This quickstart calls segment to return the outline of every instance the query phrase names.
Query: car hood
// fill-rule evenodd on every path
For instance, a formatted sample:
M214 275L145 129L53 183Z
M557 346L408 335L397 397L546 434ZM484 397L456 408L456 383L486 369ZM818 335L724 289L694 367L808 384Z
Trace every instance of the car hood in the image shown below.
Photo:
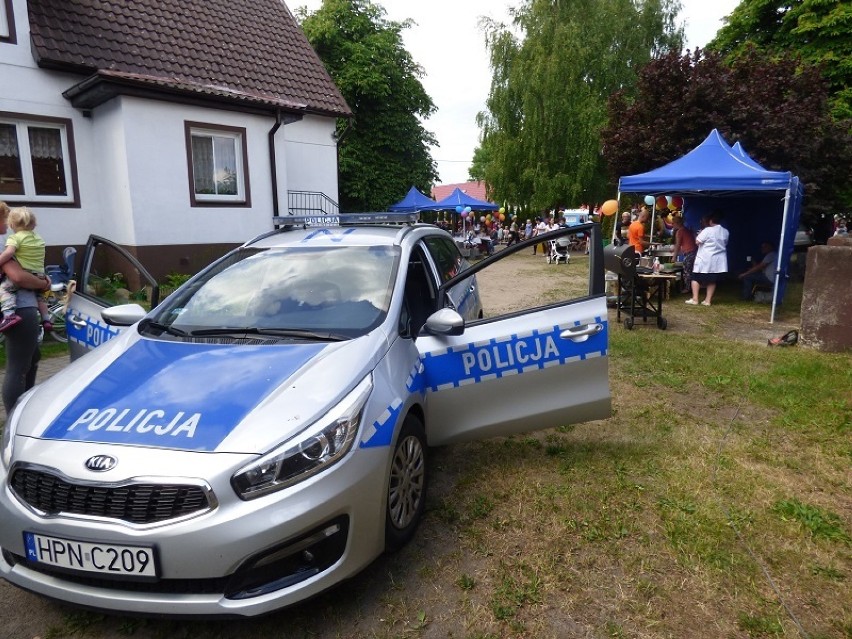
M262 453L306 427L336 403L375 366L383 337L378 333L338 343L218 344L161 341L138 337L103 366L88 368L73 366L57 375L28 401L18 421L17 434L45 439L91 442L206 452ZM39 392L60 387L64 373L69 373L63 401L45 401Z

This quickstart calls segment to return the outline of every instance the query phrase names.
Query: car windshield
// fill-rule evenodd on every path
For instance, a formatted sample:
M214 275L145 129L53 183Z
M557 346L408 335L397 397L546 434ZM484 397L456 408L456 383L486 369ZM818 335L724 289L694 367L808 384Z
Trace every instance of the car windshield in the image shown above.
M201 336L243 331L294 337L315 335L347 338L361 335L378 326L387 314L400 249L390 246L365 247L240 249L220 261L168 298L151 321L153 326L173 335Z

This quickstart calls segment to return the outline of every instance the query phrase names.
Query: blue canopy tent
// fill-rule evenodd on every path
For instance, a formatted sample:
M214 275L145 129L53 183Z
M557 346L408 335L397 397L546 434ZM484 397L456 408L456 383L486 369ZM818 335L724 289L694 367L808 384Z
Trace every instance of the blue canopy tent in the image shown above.
M803 189L797 177L788 172L768 171L750 157L741 146L730 147L715 128L700 145L680 158L649 172L620 178L618 199L622 192L641 193L657 196L665 194L680 195L684 200L684 225L698 231L701 217L719 209L723 216L722 224L730 231L728 258L730 272L739 273L748 267L747 256L759 256L760 243L767 240L778 248L778 260L775 276L770 322L774 322L776 308L783 298L788 276L790 259L801 212Z
M399 212L417 212L435 204L435 201L422 193L413 185L404 198L400 201L388 207L388 211Z
M450 195L428 207L421 210L432 210L436 211L445 210L455 210L459 205L463 208L469 207L475 211L492 211L499 210L500 206L496 204L478 199L468 195L457 187Z

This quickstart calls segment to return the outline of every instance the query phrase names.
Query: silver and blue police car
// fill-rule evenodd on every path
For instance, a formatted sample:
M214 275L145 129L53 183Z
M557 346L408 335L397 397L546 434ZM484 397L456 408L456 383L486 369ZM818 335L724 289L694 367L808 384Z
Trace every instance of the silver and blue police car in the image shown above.
M527 431L609 416L610 400L607 373L607 313L597 226L573 227L593 234L589 290L576 298L493 318L483 311L475 273L515 251L515 246L470 266L449 234L427 224L359 224L342 216L311 225L287 219L281 229L249 242L212 264L148 312L132 303L99 310L97 260L88 255L67 315L69 340L83 346L104 343L22 397L8 418L3 432L0 498L0 576L19 587L72 604L134 614L254 616L303 600L357 573L386 549L397 547L411 537L424 511L428 446Z

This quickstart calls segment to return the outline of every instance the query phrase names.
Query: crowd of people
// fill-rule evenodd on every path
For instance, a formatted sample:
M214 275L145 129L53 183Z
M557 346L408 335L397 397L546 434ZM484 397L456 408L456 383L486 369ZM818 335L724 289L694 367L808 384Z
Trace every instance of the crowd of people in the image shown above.
M515 216L510 216L505 221L486 224L481 221L458 221L454 230L447 221L439 219L436 224L471 246L480 247L485 254L491 255L495 247L499 245L511 246L524 240L528 240L553 230L568 226L565 214L565 209L559 209L553 212L544 211L540 216L531 217L521 221ZM532 249L533 255L540 254L545 255L547 249L544 244L534 244Z

